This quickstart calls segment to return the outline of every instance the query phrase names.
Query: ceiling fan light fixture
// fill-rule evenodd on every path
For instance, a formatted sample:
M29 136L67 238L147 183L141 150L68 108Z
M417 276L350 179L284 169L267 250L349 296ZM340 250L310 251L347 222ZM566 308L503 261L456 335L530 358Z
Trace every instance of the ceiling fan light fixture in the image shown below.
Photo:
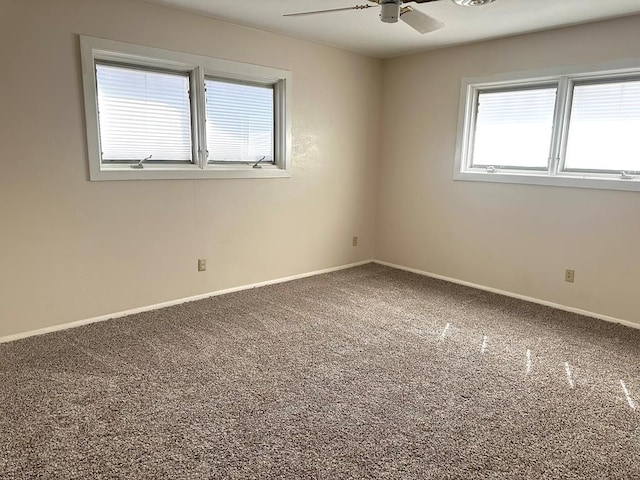
M453 0L453 2L459 5L464 6L481 6L486 5L491 3L496 0Z
M385 1L383 0L380 4L381 9L380 14L381 21L387 23L397 23L400 15L401 1L389 0Z

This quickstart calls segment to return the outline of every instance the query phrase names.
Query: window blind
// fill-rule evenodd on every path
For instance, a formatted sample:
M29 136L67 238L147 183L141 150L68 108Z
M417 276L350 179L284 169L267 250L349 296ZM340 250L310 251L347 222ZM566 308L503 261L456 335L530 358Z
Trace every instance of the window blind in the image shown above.
M473 149L472 166L497 166L517 168L547 168L550 150L557 88L553 86L544 88L479 92L478 97L477 111Z
M640 171L640 80L591 84L579 84L574 86L567 143L567 147L564 167L568 170Z
M206 78L206 123L208 158L209 162L256 162L264 157L263 163L273 163L274 155L274 86L254 85Z
M187 74L163 72L105 64L96 64L99 124L102 156L102 161L137 161L151 156L150 161L173 161L188 162L192 159L191 125L189 93L189 78Z

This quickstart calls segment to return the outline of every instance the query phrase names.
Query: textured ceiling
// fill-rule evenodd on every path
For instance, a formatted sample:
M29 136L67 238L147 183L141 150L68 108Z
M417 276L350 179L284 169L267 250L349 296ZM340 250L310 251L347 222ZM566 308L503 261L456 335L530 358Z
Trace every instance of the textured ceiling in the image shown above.
M299 17L282 17L284 13L344 7L368 3L366 0L145 0L143 1L197 13L237 23L383 58L423 50L499 37L622 16L640 14L640 0L498 0L483 7L461 7L448 0L444 0L412 6L444 23L445 28L422 36L404 23L384 24L378 18L378 8L373 8Z

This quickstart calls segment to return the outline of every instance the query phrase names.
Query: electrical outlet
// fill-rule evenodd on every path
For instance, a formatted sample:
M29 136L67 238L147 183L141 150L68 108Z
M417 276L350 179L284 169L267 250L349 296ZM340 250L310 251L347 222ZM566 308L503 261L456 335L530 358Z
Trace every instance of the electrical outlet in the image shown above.
M206 271L206 259L198 259L198 271Z
M353 236L352 241L352 246L356 247L358 244L358 238L357 236Z
M565 282L574 283L575 275L575 270L571 269L567 269L565 272Z

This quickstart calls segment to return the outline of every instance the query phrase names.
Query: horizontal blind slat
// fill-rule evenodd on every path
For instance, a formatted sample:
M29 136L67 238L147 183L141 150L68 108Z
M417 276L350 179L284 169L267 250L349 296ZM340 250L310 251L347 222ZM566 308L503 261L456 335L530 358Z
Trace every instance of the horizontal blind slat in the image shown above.
M565 169L577 170L628 171L640 171L640 140L638 134L640 130L640 80L632 80L600 83L578 84L574 86L573 92L565 161Z
M556 97L556 87L502 91L479 91L474 137L472 166L497 166L515 168L546 168L548 164Z
M210 161L244 161L251 162L256 161L264 156L266 162L273 161L274 137L274 92L272 86L261 86L206 79L206 88L207 147Z
M108 161L143 159L151 155L153 160L184 161L191 161L191 120L189 94L189 78L187 74L150 71L131 67L96 64L98 95L99 123L102 159Z

